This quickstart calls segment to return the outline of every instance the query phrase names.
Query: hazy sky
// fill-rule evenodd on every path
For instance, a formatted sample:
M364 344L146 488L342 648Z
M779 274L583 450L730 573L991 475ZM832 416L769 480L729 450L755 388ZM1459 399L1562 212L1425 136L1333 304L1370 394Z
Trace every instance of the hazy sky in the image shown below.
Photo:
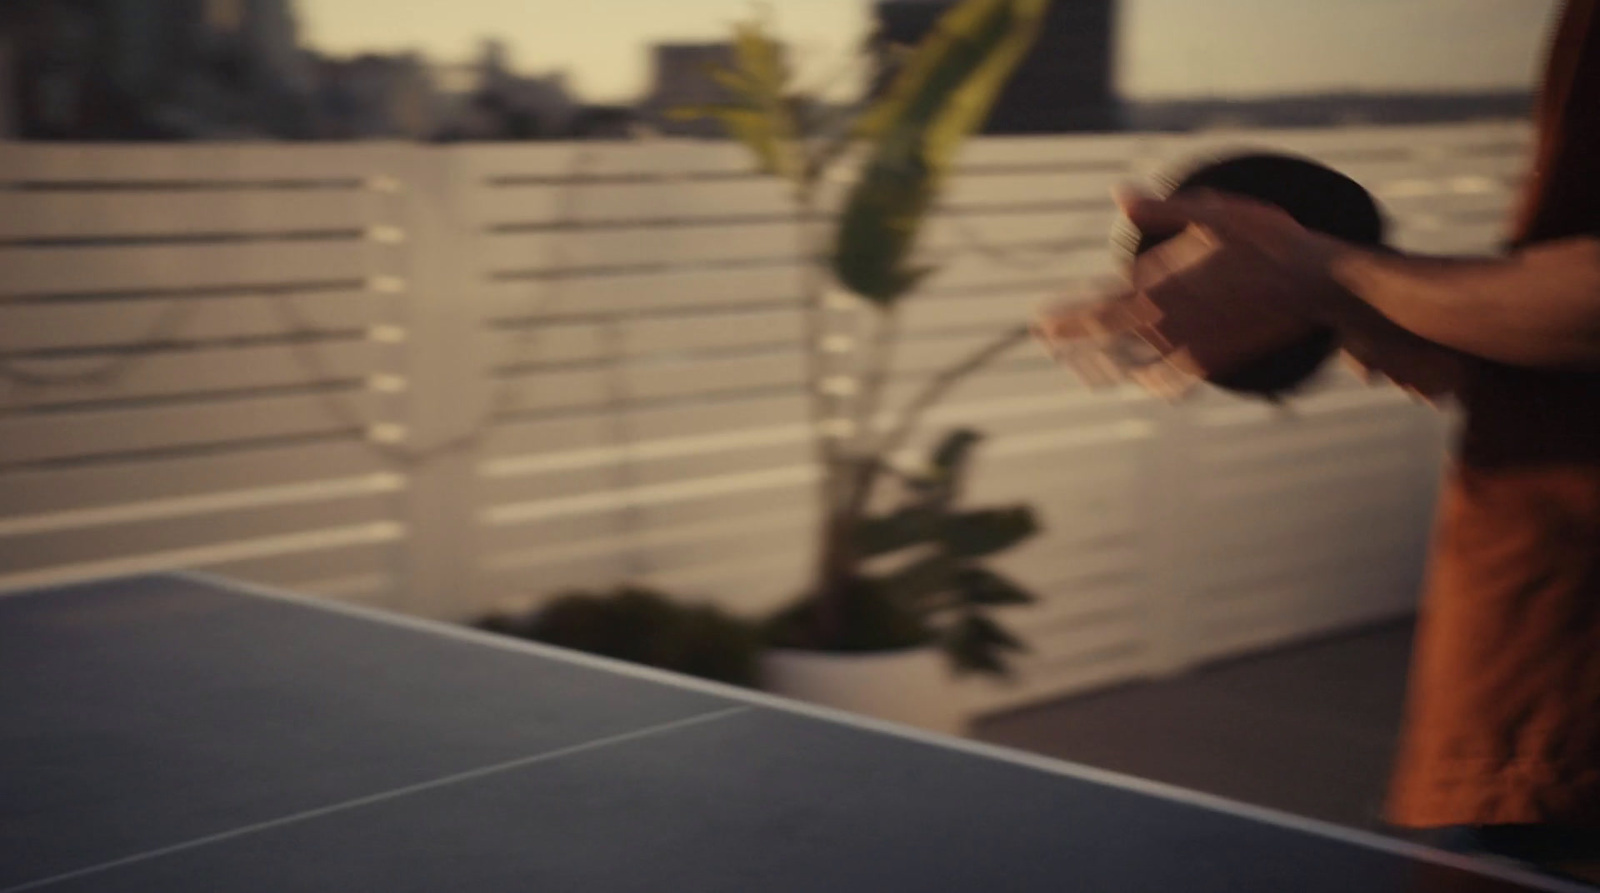
M1239 95L1347 88L1386 89L1447 89L1521 86L1532 81L1557 0L1120 0L1118 84L1123 95L1136 98L1208 95ZM640 92L647 79L647 44L660 41L717 39L755 7L744 0L297 0L307 37L316 47L330 51L419 49L438 59L461 60L470 57L480 37L493 35L508 41L518 68L532 72L566 68L576 89L588 100L626 99ZM796 49L802 69L826 69L858 40L866 28L868 0L769 0L780 32Z

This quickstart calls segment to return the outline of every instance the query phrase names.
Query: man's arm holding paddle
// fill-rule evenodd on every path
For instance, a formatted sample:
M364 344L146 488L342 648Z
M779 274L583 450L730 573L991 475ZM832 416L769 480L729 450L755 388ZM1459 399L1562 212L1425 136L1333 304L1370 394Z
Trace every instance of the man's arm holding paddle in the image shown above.
M1144 232L1181 234L1135 262L1130 289L1091 308L1057 317L1046 325L1056 339L1115 330L1138 336L1185 373L1201 377L1223 373L1281 344L1298 329L1315 325L1335 327L1353 358L1409 388L1430 396L1450 391L1462 355L1530 367L1600 367L1600 239L1582 238L1551 242L1499 259L1443 259L1416 257L1365 249L1307 230L1277 208L1216 193L1200 193L1163 200L1134 195L1119 198L1131 222Z

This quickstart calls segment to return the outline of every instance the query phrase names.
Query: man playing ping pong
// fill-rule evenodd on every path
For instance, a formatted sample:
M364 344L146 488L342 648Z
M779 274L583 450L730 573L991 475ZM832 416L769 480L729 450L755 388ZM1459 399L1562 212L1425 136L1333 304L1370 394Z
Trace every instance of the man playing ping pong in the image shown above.
M1084 309L1057 316L1044 324L1051 339L1134 339L1148 360L1132 374L1153 389L1167 393L1197 379L1217 378L1324 325L1338 331L1344 351L1367 368L1424 397L1452 395L1465 412L1466 425L1445 480L1418 632L1405 727L1387 810L1389 822L1408 828L1465 830L1471 848L1591 876L1578 862L1600 863L1600 7L1596 0L1570 0L1562 12L1541 93L1535 163L1516 216L1510 253L1497 258L1431 258L1369 250L1307 230L1277 208L1215 193L1184 194L1164 200L1134 194L1120 199L1129 221L1146 233L1178 235L1134 262L1130 287Z

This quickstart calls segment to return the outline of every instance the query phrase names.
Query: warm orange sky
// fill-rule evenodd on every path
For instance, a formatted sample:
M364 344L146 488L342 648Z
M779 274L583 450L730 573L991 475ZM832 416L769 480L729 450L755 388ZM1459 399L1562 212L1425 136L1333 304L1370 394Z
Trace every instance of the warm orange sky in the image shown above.
M1556 0L1121 0L1119 83L1124 94L1136 98L1215 94L1234 95L1338 89L1465 89L1519 86L1531 80ZM510 43L518 67L528 71L567 69L583 97L601 101L627 98L640 92L646 79L646 45L656 41L718 39L731 21L747 16L755 5L745 0L297 0L308 38L319 48L336 52L417 48L438 59L467 59L481 36L496 35ZM770 0L781 33L797 48L802 66L822 67L845 52L864 31L869 0Z

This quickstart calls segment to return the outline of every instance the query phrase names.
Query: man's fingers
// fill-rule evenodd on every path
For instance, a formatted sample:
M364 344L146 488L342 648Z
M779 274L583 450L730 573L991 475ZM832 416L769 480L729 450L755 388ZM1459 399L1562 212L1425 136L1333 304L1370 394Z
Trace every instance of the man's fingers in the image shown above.
M1123 214L1139 232L1148 236L1160 237L1174 235L1189 227L1193 221L1184 204L1143 196L1118 198L1118 203Z
M1036 324L1036 329L1041 336L1049 340L1066 341L1083 339L1101 340L1133 330L1143 325L1146 314L1139 311L1131 304L1128 295L1117 298L1050 310Z
M1195 189L1165 198L1159 198L1134 187L1115 187L1112 195L1124 215L1141 232L1157 236L1174 235L1192 226L1218 234L1229 240L1248 235L1254 230L1264 226L1279 227L1293 224L1293 218L1280 208L1262 201L1209 189Z
M1119 186L1113 189L1113 197L1122 212L1134 226L1144 233L1156 236L1164 236L1178 233L1191 226L1209 226L1217 221L1220 205L1227 201L1224 197L1210 190L1198 190L1167 198L1159 198L1134 187Z

